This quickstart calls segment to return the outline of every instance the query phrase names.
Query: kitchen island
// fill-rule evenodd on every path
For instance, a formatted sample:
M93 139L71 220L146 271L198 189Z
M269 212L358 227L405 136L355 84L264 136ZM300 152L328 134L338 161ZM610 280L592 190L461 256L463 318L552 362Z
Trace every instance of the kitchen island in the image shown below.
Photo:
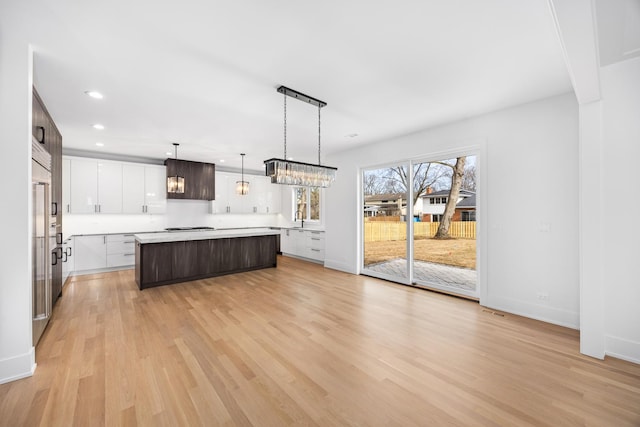
M280 231L267 228L254 228L250 229L216 230L135 234L135 279L140 289L182 282L258 269L276 267L277 259L277 247Z

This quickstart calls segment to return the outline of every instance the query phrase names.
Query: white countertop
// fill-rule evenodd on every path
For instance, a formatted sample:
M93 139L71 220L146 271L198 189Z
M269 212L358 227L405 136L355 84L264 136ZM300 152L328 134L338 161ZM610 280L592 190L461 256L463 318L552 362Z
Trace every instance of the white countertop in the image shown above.
M133 236L140 244L171 242L181 241L204 240L227 238L273 235L279 235L281 231L268 228L252 228L250 229L209 230L203 231L181 231L137 234Z

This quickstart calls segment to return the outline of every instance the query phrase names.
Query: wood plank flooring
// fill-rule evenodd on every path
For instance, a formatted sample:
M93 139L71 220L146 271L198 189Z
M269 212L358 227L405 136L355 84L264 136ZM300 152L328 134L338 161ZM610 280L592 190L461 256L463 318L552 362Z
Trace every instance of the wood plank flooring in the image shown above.
M0 426L115 426L120 425L163 426L233 425L274 426L300 425L321 426L355 425L426 426L453 425L472 426L640 426L640 366L614 359L599 361L579 354L578 332L507 314L500 316L474 302L335 271L304 261L279 257L279 267L138 291L132 270L76 277L67 285L37 350L38 369L33 377L0 386Z

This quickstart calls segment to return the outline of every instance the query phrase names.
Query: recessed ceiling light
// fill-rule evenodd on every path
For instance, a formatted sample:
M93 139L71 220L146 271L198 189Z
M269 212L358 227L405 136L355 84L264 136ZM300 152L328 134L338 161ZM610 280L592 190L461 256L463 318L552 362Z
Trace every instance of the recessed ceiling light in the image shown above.
M359 136L359 134L357 133L352 133L345 135L345 137L350 138L354 138Z
M171 152L166 152L165 154L169 156L173 155L173 153Z
M295 159L292 157L288 157L287 160L293 161Z
M104 143L100 142L96 142L95 145L99 147L103 147L104 145Z
M103 99L103 95L100 92L96 91L85 91L84 93L89 96L95 99Z
M224 163L226 161L224 159L220 159L220 163Z
M91 126L95 129L99 130L103 130L105 129L104 125L100 124L94 124Z

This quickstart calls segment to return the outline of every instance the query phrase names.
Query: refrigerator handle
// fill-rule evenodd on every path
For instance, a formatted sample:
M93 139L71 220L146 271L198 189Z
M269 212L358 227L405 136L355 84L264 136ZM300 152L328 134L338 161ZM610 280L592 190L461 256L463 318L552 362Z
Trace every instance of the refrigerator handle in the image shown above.
M45 142L45 131L46 131L45 127L41 126L37 126L37 129L41 130L42 134L42 137L39 139L37 139L40 144L44 144Z

